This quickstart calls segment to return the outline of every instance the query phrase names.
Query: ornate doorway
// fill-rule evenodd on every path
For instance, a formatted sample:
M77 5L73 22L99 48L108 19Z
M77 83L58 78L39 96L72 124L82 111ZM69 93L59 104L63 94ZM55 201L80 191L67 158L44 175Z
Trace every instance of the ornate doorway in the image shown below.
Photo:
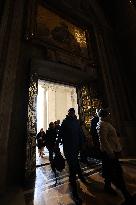
M60 120L61 123L66 116L69 108L71 107L75 108L76 114L78 117L78 111L77 98L76 87L74 86L67 85L60 83L53 82L42 80L38 80L38 87L37 106L37 131L38 133L41 128L43 128L45 132L48 128L50 122L55 122L56 120Z
M27 132L26 151L26 160L25 173L25 177L26 181L30 181L34 179L35 179L36 171L36 144L37 124L37 105L38 85L38 76L35 72L34 74L32 74L30 79L29 94L28 111L27 128ZM87 128L90 132L90 126L92 114L95 110L101 106L101 101L97 98L95 96L91 89L89 84L84 84L81 86L77 86L76 90L77 92L77 98L78 110L79 118L80 120L84 120ZM54 89L47 86L45 82L44 84L44 89L46 86L46 89L51 89L52 92L55 92ZM73 96L74 95L70 96L73 97Z
M37 125L37 116L36 107L37 103L38 85L38 78L37 74L32 74L30 79L29 94L28 111L27 128L27 132L26 149L26 156L25 173L25 180L28 181L29 181L35 178L36 170L36 143Z
M93 88L91 88L89 84L84 84L82 85L77 87L78 106L79 108L79 115L80 119L84 121L87 129L90 131L91 119L93 114L96 110L96 109L101 107L101 100L96 97L97 95L97 94Z

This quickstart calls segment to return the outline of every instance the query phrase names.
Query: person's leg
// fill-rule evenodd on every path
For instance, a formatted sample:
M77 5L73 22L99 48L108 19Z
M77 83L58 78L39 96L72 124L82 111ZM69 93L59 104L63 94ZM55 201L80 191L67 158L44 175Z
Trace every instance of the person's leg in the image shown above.
M44 147L43 146L40 150L42 150L39 152L42 154L40 154L42 158L45 154L42 152L44 151Z
M76 205L81 205L82 204L82 200L79 195L78 192L77 188L77 184L76 181L72 181L71 183L70 181L70 187L72 195L72 197Z
M77 173L79 178L83 183L87 183L86 179L84 178L83 173L80 166L78 158L78 153L77 155L73 155L73 156L69 162L68 161L70 176L69 174L69 178L70 182L74 182L75 184L76 179L76 175Z
M41 155L41 150L42 149L38 148L39 158Z
M102 176L104 179L104 184L105 182L104 187L105 191L111 188L111 183L110 170L110 166L111 160L110 162L109 158L106 153L101 153L102 155Z
M55 173L56 173L56 171L53 160L53 149L50 147L48 147L49 155L49 159L52 171Z
M77 185L76 179L77 169L75 165L75 161L76 157L75 156L77 155L70 153L64 153L68 164L69 170L69 179L70 187L72 195L72 197L76 204L81 204L82 200L80 198L78 194Z
M117 195L117 192L112 188L111 183L111 179L112 165L112 161L109 157L105 152L103 152L101 153L102 159L102 175L104 179L104 191L109 194L111 194L115 196Z
M124 197L127 202L131 197L131 196L128 190L127 189L123 175L123 171L119 161L116 157L114 160L113 158L112 165L112 170L113 168L112 177L112 183L120 190Z
M76 169L75 164L73 160L68 159L67 161L69 168L69 182L71 183L75 183L76 181Z
M49 161L52 162L53 160L53 151L50 147L49 152Z
M42 156L45 155L44 152L44 147L41 148L42 154Z
M76 169L76 173L78 174L78 178L84 183L87 183L86 179L84 178L82 170L79 163L78 156L76 160L75 159L76 165L75 163Z
M77 172L75 164L75 160L71 158L67 158L67 162L69 167L69 180L72 192L72 193L74 196L78 195L77 189L76 176Z

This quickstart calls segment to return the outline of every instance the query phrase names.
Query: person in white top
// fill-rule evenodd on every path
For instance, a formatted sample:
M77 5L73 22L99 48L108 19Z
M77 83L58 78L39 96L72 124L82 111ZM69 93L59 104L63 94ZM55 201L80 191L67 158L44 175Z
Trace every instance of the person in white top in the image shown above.
M121 151L121 146L119 142L119 138L117 135L116 129L114 128L110 122L110 116L109 112L105 109L100 109L98 113L99 118L99 122L97 123L97 127L96 127L99 138L101 154L102 158L102 176L103 176L105 180L105 184L104 188L106 192L114 194L117 193L112 189L111 184L112 183L121 191L126 201L124 202L129 203L131 202L129 201L133 199L132 198L126 187L121 166L118 158L119 154Z
M99 118L99 122L97 124L97 131L99 138L100 144L100 148L102 152L106 152L110 157L115 157L115 153L120 152L121 152L121 146L119 142L119 138L118 138L115 128L106 120L109 118L109 114L106 118L106 119L102 117Z

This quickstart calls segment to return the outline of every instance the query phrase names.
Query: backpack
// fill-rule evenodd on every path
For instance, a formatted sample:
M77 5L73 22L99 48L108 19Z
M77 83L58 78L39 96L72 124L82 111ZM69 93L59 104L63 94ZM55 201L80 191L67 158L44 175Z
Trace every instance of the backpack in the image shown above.
M55 153L55 156L53 160L53 164L55 169L60 172L65 168L65 160L61 153L57 153L56 155Z
M53 171L55 174L56 181L55 186L57 185L57 181L56 170L60 172L65 168L65 160L61 153L59 152L60 153L55 153L55 155L53 159L52 164L51 166Z

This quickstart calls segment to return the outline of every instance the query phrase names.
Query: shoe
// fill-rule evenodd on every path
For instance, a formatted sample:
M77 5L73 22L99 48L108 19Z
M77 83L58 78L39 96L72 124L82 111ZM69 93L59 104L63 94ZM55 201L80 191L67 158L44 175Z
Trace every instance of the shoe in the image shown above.
M74 201L76 205L81 205L82 203L82 199L79 197L77 189L77 185L76 181L72 181L74 182L70 182L70 187L73 201Z
M117 196L117 192L111 187L106 187L105 185L104 190L105 192L112 195Z

